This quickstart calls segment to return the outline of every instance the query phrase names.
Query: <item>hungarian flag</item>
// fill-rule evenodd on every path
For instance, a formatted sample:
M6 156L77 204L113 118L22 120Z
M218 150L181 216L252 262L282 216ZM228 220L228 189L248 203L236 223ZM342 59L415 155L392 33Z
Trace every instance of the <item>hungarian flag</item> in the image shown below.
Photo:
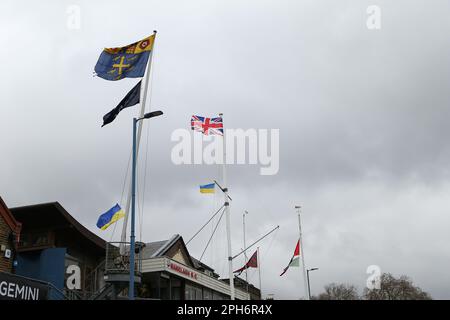
M238 276L245 270L252 267L255 268L259 267L258 266L257 255L257 251L255 251L255 252L248 261L243 267L235 271L234 272L234 273L238 273Z
M292 266L293 267L298 267L299 265L300 248L300 244L299 240L298 240L294 253L294 254L289 263L287 267L283 270L282 274L280 274L280 276L284 275L284 274L288 269L288 268Z

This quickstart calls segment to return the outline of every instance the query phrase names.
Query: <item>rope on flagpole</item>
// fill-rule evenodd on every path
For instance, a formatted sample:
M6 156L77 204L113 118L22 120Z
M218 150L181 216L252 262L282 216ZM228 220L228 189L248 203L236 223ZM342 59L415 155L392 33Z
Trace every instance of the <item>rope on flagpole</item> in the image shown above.
M188 245L209 223L220 211L220 210L224 208L225 205L222 205L213 215L194 235L186 242L186 245Z
M209 245L214 235L216 230L219 225L222 218L226 210L226 208L224 208L214 229L213 232L210 237L202 254L199 260L200 261L201 261L203 256Z
M128 163L126 169L125 177L124 178L122 191L120 203L122 205L123 203L124 195L126 187L126 183L129 171L130 164L132 156L132 151L130 147L130 154L128 159Z
M147 162L149 145L149 126L147 126L146 148L145 162L144 167L144 171L143 188L141 196L142 196L141 205L141 210L139 216L139 241L142 241L142 229L144 217L145 196L146 185L147 169Z
M121 195L120 202L121 207L123 207L124 193L125 193L127 177L128 177L129 170L132 154L132 150L130 150L130 154L128 159L128 163L126 167L125 174L123 181L122 191ZM117 223L114 223L113 231L112 232L110 238L110 242L112 242L113 238L114 237L117 225Z

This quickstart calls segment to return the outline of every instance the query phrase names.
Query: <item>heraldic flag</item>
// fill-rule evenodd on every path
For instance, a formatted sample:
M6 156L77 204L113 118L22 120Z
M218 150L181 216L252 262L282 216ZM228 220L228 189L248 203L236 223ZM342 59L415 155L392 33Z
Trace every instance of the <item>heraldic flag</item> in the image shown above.
M255 252L248 261L243 267L235 271L233 272L238 274L239 275L245 270L252 267L255 268L259 267L258 266L257 251L255 251Z
M146 67L151 51L152 51L155 38L155 34L142 40L124 47L112 48L106 48L103 50L95 67L96 75L107 80L114 81L126 78L139 78L144 76Z
M105 115L104 115L103 119L103 123L102 127L109 123L111 123L116 117L119 113L119 112L125 108L133 106L139 103L140 101L140 95L141 81L139 81L133 88L121 101L117 106Z
M280 275L281 276L287 271L289 267L298 267L299 265L300 247L300 243L298 239L298 241L294 252L294 254L290 261L288 265L283 271Z

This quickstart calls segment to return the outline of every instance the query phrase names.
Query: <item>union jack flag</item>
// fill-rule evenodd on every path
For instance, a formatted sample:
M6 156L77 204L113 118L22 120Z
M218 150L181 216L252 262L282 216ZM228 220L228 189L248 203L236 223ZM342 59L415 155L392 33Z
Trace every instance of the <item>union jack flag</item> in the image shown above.
M198 116L193 115L191 118L191 129L195 131L201 132L206 135L223 135L223 124L222 119L221 117L213 118L209 118Z

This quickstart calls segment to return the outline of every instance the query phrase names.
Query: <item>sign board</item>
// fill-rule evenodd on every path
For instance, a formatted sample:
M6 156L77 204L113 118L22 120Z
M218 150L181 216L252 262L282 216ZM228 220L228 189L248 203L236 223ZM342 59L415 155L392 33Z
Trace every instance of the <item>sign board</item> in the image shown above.
M27 278L19 276L12 274L0 272L0 300L48 300L48 286L44 283Z
M197 280L198 277L196 272L192 271L186 267L182 266L171 261L169 263L168 261L168 266L170 269L182 274L190 278Z

